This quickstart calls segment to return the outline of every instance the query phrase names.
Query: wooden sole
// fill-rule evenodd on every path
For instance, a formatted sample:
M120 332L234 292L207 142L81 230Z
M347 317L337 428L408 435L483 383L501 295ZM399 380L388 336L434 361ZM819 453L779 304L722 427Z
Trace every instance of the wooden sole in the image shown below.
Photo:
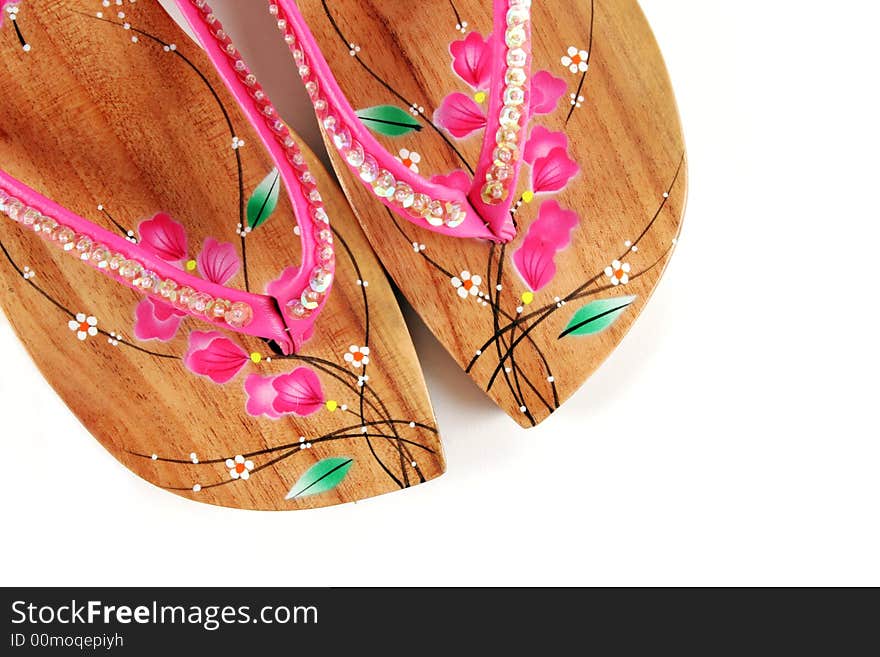
M532 123L532 140L539 126L546 136L561 133L568 146L522 170L513 213L519 235L507 246L443 236L404 221L382 206L330 146L335 168L365 232L387 271L444 346L494 402L524 427L534 426L560 407L619 344L653 292L677 242L685 205L687 178L684 142L670 82L657 44L635 0L551 0L532 3L532 74L543 71L540 88L545 104ZM467 61L453 69L454 57L474 57L483 38L492 31L492 3L488 0L381 0L303 0L297 3L344 93L356 111L383 105L397 106L408 118L397 136L382 135L381 125L364 118L388 150L416 166L423 177L475 169L484 131L462 136L469 120L487 111L486 93L467 76ZM559 251L541 244L541 231L571 221L570 243L557 235ZM450 106L459 112L457 124L448 119ZM470 289L465 298L458 297L466 278Z
M190 332L214 329L187 317L172 339L141 341L134 337L135 310L143 297L68 256L7 218L0 221L0 305L44 376L87 428L122 463L149 482L193 500L232 507L273 510L312 508L357 500L422 483L443 473L445 465L433 414L414 349L390 287L344 197L313 156L309 156L336 233L337 271L334 288L312 338L297 356L281 357L257 338L232 334L226 336L246 357L234 377L222 386L189 370L184 361ZM16 26L30 47L26 53L8 20L0 32L0 79L5 99L0 105L0 167L44 195L101 226L137 236L138 222L163 211L185 226L192 259L208 236L233 245L243 265L228 285L260 292L282 269L300 261L296 222L285 193L270 219L243 238L239 234L249 196L274 166L202 51L188 39L156 3L143 0L105 9L99 0L29 0L21 5ZM285 374L301 366L316 373L322 392L320 410L308 416L255 417L246 410L248 377ZM98 334L81 341L68 325L78 312L97 318ZM369 364L358 367L344 359L351 347L369 347ZM237 455L248 463L249 479L232 477Z

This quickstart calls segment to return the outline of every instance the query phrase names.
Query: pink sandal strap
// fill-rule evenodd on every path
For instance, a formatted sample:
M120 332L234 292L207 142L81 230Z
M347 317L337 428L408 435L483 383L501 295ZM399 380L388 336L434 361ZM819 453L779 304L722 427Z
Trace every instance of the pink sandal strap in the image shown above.
M283 272L280 278L269 285L268 292L277 299L296 350L312 335L315 322L323 307L330 292L335 271L335 260L333 235L316 180L289 130L235 47L206 0L176 0L177 4L201 43L225 84L243 110L276 164L299 222L302 260L299 268L290 267Z
M294 57L300 75L312 100L318 118L345 162L375 196L387 207L405 219L428 230L450 236L487 239L494 241L510 241L515 233L507 205L507 217L490 224L475 208L464 191L428 181L411 171L383 148L358 117L339 86L294 0L269 0L269 12L277 17L277 23ZM500 210L491 214L500 218L504 213ZM490 168L484 167L484 176Z
M191 26L198 35L214 65L271 154L286 186L300 226L302 261L300 267L289 267L268 286L268 295L256 294L219 285L186 273L147 250L73 213L0 170L0 212L119 282L142 293L169 304L181 312L230 330L274 341L286 355L297 351L308 338L331 290L335 267L333 235L315 179L292 136L206 3L200 0L192 0L192 4L179 0L179 4Z
M149 251L73 213L13 178L4 171L0 171L0 212L104 274L129 287L168 304L188 315L217 324L229 330L274 340L283 348L289 341L285 324L277 310L276 300L268 296L249 293L215 284L187 273L166 262Z
M495 231L503 231L506 224L511 221L510 214L522 161L521 154L529 121L531 66L531 0L494 0L494 30L490 40L493 48L493 67L489 97L488 119L477 169L469 195L470 201Z

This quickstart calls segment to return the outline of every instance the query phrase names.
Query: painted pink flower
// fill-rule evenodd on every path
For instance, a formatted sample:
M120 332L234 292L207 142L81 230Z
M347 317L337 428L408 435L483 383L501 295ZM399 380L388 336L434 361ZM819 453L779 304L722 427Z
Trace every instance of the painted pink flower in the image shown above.
M453 58L453 68L457 75L475 90L485 90L490 87L491 81L492 48L487 39L483 38L479 33L472 32L464 39L450 43L450 52Z
M580 170L578 164L569 157L566 148L554 148L545 156L537 159L532 166L532 192L537 193L557 192L563 189L568 183Z
M179 223L175 221L166 213L158 213L151 219L140 223L138 230L140 237L140 245L167 262L178 262L186 258L188 253L188 242L185 228Z
M323 391L318 377L310 368L300 367L291 372L274 378L272 384L277 394L272 406L275 412L282 414L291 413L301 416L311 415L319 410L323 405L325 400Z
M176 334L185 313L174 308L169 304L147 297L140 302L136 308L134 334L137 339L142 341L155 340L166 342L171 340Z
M530 91L530 114L535 115L552 113L556 108L560 99L565 93L567 86L564 80L554 76L545 70L541 70L532 76Z
M466 194L470 191L471 183L471 178L465 171L458 169L447 175L435 175L431 177L430 182L446 187L448 189L454 189L462 191Z
M185 366L193 372L199 375L206 376L216 383L221 384L229 381L237 375L249 360L248 354L239 346L218 332L205 332L193 331L189 337L189 348L184 359Z
M531 291L538 291L551 282L557 270L555 260L556 253L564 249L570 244L572 231L578 223L578 216L575 212L562 209L555 200L544 202L541 206L538 219L531 224L521 246L513 255L513 261L517 270Z
M459 139L463 138L478 130L485 128L487 119L479 105L470 97L460 92L454 92L444 98L434 115L434 120L454 136Z
M207 238L204 242L202 250L197 259L198 269L202 277L211 282L220 285L225 285L238 271L241 265L236 247L230 243L222 243L212 238Z
M531 165L531 189L532 193L552 192L561 191L580 170L578 164L568 156L568 139L564 133L551 131L542 126L536 126L531 132L530 136L524 148L523 159Z
M278 419L283 415L274 409L274 402L278 395L273 385L276 377L272 376L263 376L254 374L247 377L245 381L245 390L248 397L246 405L246 409L249 414L255 417L264 415L272 419Z
M534 164L537 159L544 157L550 153L553 149L558 148L568 149L568 139L564 132L557 132L551 131L542 126L538 125L532 130L529 138L526 143L523 154L524 160L530 164Z
M152 219L141 222L138 228L140 243L146 250L180 268L188 253L188 240L185 228L165 213L158 213ZM139 340L154 340L169 341L175 336L186 313L158 300L147 298L140 302L136 309L134 333ZM215 284L224 285L240 271L241 263L237 250L233 244L220 242L212 238L207 238L197 258L198 271L203 278Z
M187 257L188 241L185 228L165 213L158 213L149 220L141 222L138 227L141 246L153 254L178 266ZM150 340L170 341L176 334L185 313L177 310L168 304L147 297L136 306L134 334L137 339L145 341Z
M262 416L277 419L286 414L294 414L300 416L310 415L318 411L325 403L324 393L317 375L308 367L298 367L290 373L272 376L249 375L245 381L245 390L248 397L246 409L249 414L256 417Z

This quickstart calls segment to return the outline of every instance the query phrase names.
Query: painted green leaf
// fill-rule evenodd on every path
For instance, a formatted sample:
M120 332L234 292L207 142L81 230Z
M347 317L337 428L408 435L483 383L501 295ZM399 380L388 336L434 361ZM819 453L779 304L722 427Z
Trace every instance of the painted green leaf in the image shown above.
M267 221L277 206L281 184L279 173L277 169L273 169L262 181L253 192L247 204L247 222L250 229L255 229Z
M319 461L297 480L285 498L289 500L310 496L330 491L340 484L345 478L355 459L347 457L331 457Z
M422 127L407 111L391 105L380 105L356 111L356 114L369 129L381 135L393 137L405 135L413 131L420 131Z
M559 335L559 339L569 335L582 336L596 334L610 327L635 300L636 296L627 296L593 301L575 312L564 331Z

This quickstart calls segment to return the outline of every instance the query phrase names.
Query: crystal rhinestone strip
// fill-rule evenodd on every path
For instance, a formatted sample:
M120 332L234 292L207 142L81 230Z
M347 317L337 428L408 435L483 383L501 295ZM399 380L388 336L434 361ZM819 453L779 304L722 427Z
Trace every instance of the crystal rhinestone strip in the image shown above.
M191 0L192 4L200 10L200 16L232 63L232 69L247 91L257 110L264 119L284 152L286 160L295 170L302 194L309 206L309 213L314 222L315 254L317 265L311 273L308 287L303 289L298 299L294 298L286 304L285 312L294 319L306 319L319 306L331 287L335 262L333 243L333 234L329 227L330 223L314 175L310 172L304 157L286 124L280 119L276 110L224 30L222 25L212 11L206 0Z
M520 141L524 119L527 113L526 102L527 65L529 57L529 36L531 0L509 0L504 37L506 67L502 89L502 103L499 117L499 127L496 133L492 164L485 173L485 180L481 192L481 198L486 204L495 205L507 199L510 193L510 186L514 183L515 166L520 157Z
M58 247L64 252L94 267L104 274L125 282L136 290L163 300L179 310L216 322L222 322L235 329L243 329L253 321L253 309L249 304L242 302L232 302L197 291L170 278L162 278L135 259L113 250L85 233L79 233L70 227L13 197L8 190L0 188L0 214L4 215Z
M443 226L454 229L465 221L466 212L458 202L440 200L415 191L407 182L396 180L392 173L379 166L376 158L365 149L352 135L351 126L346 125L321 91L320 84L282 8L276 2L269 2L269 12L277 19L277 26L292 53L300 76L310 97L320 122L333 144L349 167L368 187L377 198L407 212L412 217L423 220L433 227Z

